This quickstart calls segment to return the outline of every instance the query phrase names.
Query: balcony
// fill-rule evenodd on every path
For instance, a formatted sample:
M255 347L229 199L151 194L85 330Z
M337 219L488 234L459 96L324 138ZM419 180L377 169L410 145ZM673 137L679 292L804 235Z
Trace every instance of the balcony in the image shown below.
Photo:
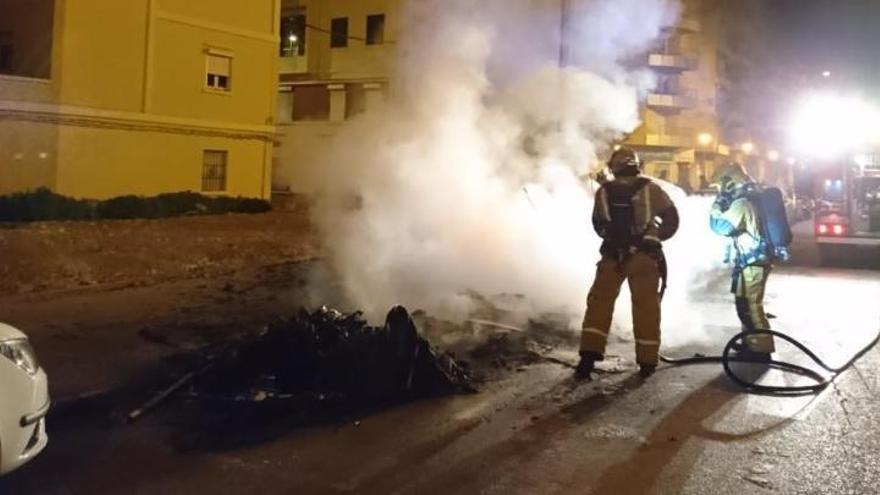
M306 56L287 56L283 57L279 57L279 75L292 74L303 74L308 72L308 60Z
M670 94L666 93L650 93L647 98L646 105L655 110L664 111L674 111L687 110L695 108L697 104L697 100L694 92L689 90L683 90L678 92Z
M702 26L700 20L695 17L689 15L685 15L685 16L681 18L676 26L676 28L678 31L690 33L697 33L701 32Z
M690 135L668 134L649 133L645 135L645 145L648 146L666 147L675 148L686 148L693 147L694 139Z
M657 53L651 53L648 57L648 64L651 68L660 70L685 71L695 70L698 66L698 61L694 58L679 54Z

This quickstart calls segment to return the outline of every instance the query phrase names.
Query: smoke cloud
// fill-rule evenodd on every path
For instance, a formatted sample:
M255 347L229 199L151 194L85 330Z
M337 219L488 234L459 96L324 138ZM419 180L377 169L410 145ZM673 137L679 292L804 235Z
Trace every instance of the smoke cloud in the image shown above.
M584 177L609 151L609 144L638 127L638 100L652 84L650 73L626 68L633 56L645 52L677 15L677 3L665 0L573 0L568 21L568 66L559 69L560 0L512 2L505 0L411 0L403 19L396 79L387 102L347 122L315 165L322 183L314 217L325 237L330 259L353 303L373 319L381 318L390 306L400 303L452 321L464 318L472 312L475 294L489 297L514 293L525 312L559 311L571 316L572 327L578 327L601 243L589 227L594 185ZM670 294L670 304L680 304L688 297L685 285L715 268L720 250L705 246L707 203L696 201L685 209L683 233L690 241L672 243L670 255L677 286ZM617 311L625 324L626 302ZM672 191L680 202L689 203L679 191ZM688 244L698 239L699 250Z

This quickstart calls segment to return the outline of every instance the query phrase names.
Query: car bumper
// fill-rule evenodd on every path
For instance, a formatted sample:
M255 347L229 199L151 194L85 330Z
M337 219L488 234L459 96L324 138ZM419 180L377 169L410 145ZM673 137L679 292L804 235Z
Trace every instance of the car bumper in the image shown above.
M48 399L45 404L33 413L22 416L20 424L23 428L26 428L36 424L46 417L48 413L51 403Z
M818 244L835 245L866 246L867 247L880 246L880 237L828 237L820 236L816 238Z
M44 450L48 442L48 438L46 434L45 419L50 407L50 401L48 391L48 382L45 372L41 369L33 377L16 369L12 380L3 383L4 397L18 397L22 399L0 404L0 432L0 474L5 474L14 470L31 460Z

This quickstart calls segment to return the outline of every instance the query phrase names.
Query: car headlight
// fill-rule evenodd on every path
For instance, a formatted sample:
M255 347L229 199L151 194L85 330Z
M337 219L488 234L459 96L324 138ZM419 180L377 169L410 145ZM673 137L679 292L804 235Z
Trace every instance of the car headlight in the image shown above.
M39 369L39 363L32 347L28 341L24 339L18 339L0 342L0 355L8 359L30 375L36 374Z

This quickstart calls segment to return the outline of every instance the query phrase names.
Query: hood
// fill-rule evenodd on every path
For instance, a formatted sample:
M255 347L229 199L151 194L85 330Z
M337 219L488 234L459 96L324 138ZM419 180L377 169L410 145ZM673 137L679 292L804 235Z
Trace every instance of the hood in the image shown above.
M17 339L26 339L27 337L24 333L9 325L0 322L0 341L3 341Z

